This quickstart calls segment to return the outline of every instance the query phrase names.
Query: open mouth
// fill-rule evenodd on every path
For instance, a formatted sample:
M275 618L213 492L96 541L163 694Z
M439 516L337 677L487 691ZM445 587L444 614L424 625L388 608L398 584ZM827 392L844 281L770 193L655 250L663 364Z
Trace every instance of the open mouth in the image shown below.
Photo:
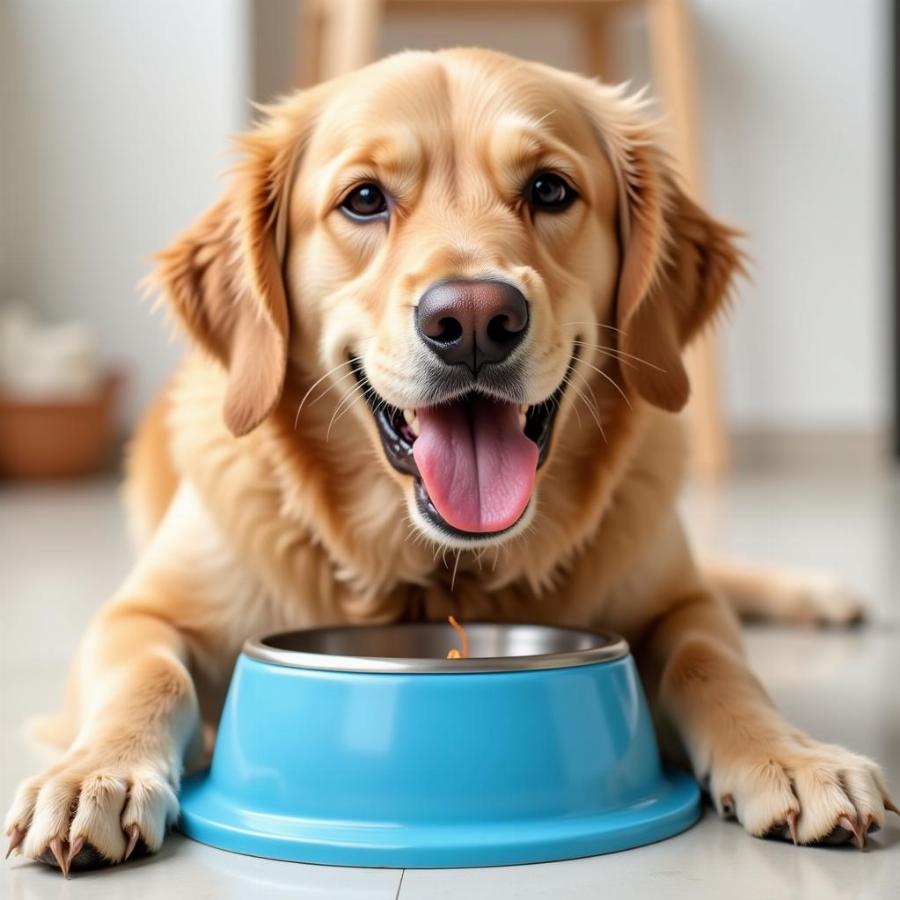
M473 391L444 403L405 410L390 405L374 391L358 358L351 358L351 367L363 389L379 431L385 455L394 468L413 477L416 502L422 517L446 533L470 539L497 535L513 527L521 519L531 500L536 473L546 459L555 420L568 377L547 400L529 407Z

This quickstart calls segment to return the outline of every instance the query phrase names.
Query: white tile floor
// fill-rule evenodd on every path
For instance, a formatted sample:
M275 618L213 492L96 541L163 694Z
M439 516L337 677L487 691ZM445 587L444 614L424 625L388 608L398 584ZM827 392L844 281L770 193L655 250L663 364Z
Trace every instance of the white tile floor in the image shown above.
M172 836L159 856L109 871L79 874L66 883L51 869L10 860L0 870L0 895L23 900L42 898L212 898L281 897L409 900L538 898L643 897L814 898L900 897L900 821L896 817L864 853L849 849L797 849L787 844L750 839L737 827L708 814L689 832L657 845L608 856L545 865L494 869L435 871L350 870L272 862L227 854ZM693 489L684 503L700 545L751 560L828 566L871 598L873 621L858 632L809 632L762 628L747 631L751 657L780 706L800 725L823 739L843 742L882 761L897 797L900 783L900 480L889 476L798 474L734 479L721 491ZM0 488L0 804L5 808L16 782L38 765L17 735L19 723L32 712L51 709L57 703L68 658L91 613L126 571L129 557L114 484L104 480L65 487Z

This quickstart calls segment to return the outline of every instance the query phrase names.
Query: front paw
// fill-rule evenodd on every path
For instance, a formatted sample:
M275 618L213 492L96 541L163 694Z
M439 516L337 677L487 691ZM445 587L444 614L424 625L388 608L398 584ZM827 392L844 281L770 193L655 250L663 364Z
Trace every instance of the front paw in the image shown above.
M177 817L176 787L165 773L167 768L161 760L149 759L124 763L117 755L86 751L70 751L61 761L40 775L27 780L19 787L5 823L9 844L7 855L17 848L27 858L57 865L66 876L70 869L123 862L138 848L154 853L160 846L167 830Z
M854 842L861 849L865 846L867 835L883 827L886 810L898 811L888 795L880 770L874 762L837 746L818 743L802 734L776 741L772 746L739 748L718 754L713 760L709 776L709 789L717 809L724 818L737 818L747 831L758 837L789 837L795 844L840 843Z

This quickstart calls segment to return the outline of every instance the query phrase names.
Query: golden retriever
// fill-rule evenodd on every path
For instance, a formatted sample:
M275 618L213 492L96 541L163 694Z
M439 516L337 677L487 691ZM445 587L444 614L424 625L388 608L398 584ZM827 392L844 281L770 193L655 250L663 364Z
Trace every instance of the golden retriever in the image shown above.
M69 869L92 856L120 863L139 845L155 852L177 815L180 773L201 758L241 644L250 634L334 623L370 623L412 619L519 620L611 629L626 637L637 656L664 749L684 755L721 815L736 818L751 835L789 835L798 843L852 839L861 846L892 805L874 762L806 736L781 718L744 661L736 617L716 586L721 581L751 607L765 606L764 593L802 609L802 584L734 570L702 575L689 549L675 507L684 454L678 415L690 395L682 349L719 310L742 261L732 230L711 218L681 191L639 101L582 77L479 49L405 53L295 95L268 109L263 123L238 141L242 157L221 200L160 257L155 277L195 348L140 428L132 448L126 495L141 554L130 576L92 624L77 656L64 712L43 731L67 746L59 762L20 787L6 821L11 848Z

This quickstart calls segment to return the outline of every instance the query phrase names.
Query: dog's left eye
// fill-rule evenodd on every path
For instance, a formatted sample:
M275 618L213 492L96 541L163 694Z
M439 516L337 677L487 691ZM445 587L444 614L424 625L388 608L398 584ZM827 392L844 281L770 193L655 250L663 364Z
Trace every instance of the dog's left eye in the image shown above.
M383 216L387 211L387 202L384 194L380 187L373 183L365 183L354 188L345 198L340 205L341 209L353 219L370 219Z
M560 176L554 173L545 172L537 175L532 179L526 192L526 198L533 209L551 212L559 212L568 208L578 196L574 189Z

